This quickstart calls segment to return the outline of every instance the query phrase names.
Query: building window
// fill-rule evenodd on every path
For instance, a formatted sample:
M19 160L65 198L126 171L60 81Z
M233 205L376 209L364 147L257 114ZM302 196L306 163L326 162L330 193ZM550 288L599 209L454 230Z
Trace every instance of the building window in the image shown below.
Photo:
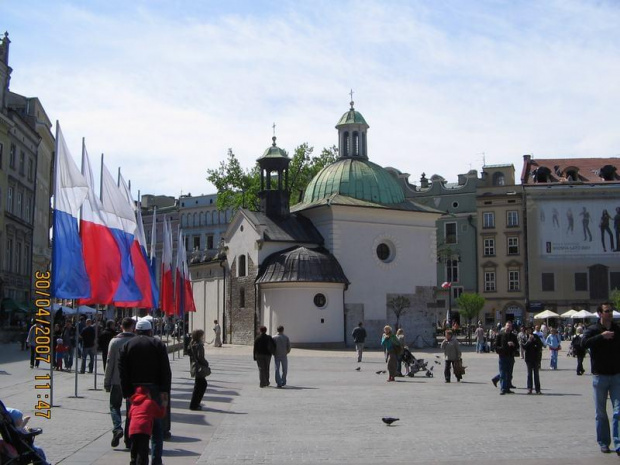
M519 253L519 241L518 237L508 237L507 240L507 247L508 255L518 255Z
M620 272L610 272L610 289L613 290L620 290Z
M317 293L314 297L313 301L314 301L315 306L319 308L324 308L326 305L326 297L325 295L321 293Z
M8 187L7 196L7 206L6 208L9 213L13 213L13 187L11 186Z
M496 289L496 273L493 271L486 271L488 272L484 272L484 286L485 292L494 292Z
M10 168L14 169L15 168L16 154L16 148L15 144L11 144L10 148L10 152L9 157L10 157L9 162Z
M448 244L456 244L457 242L457 226L456 222L452 222L448 223L445 223L445 243Z
M505 177L503 173L499 172L495 172L493 176L493 186L504 186L505 184Z
M193 239L193 250L199 250L200 248L200 236L194 236Z
M493 228L495 227L495 223L494 212L484 212L483 215L483 228Z
M507 211L507 227L518 227L519 225L519 216L518 211L512 210L514 211Z
M520 272L517 270L509 270L508 273L508 290L511 291L519 291L520 289Z
M575 281L575 291L588 291L588 277L587 273L575 273L574 277Z
M13 258L13 240L8 238L7 242L6 259L5 264L5 268L7 272L12 272Z
M16 254L15 260L16 258L15 269L17 274L22 274L22 268L21 270L22 260L22 244L21 242L17 242L16 247Z
M30 246L25 244L24 249L24 253L22 269L24 275L30 275L29 265L30 259Z
M484 252L484 256L494 256L495 254L495 239L491 238L485 238L484 241L484 249L483 247Z
M542 291L549 292L551 292L555 290L554 283L554 273L542 273L541 277L542 279Z
M15 214L21 218L22 214L22 196L23 196L21 192L18 192L17 195L17 208Z
M239 307L241 308L245 308L245 288L243 287L242 286L239 290Z
M212 214L212 224L219 224L218 212L217 211L213 211Z
M34 179L34 175L33 177L34 171L34 167L32 158L29 158L28 163L28 180L31 181Z
M238 276L241 277L246 276L246 256L244 255L240 255L238 259Z
M459 281L459 274L458 259L447 259L446 262L446 280L451 283Z
M210 250L214 248L214 236L212 235L207 235L206 241L207 245L207 250Z
M25 171L25 154L22 150L20 153L19 169L19 173L20 175L24 175Z
M461 296L464 291L464 290L463 286L453 286L449 289L451 289L453 302Z
M26 197L25 204L25 211L24 220L28 222L29 224L31 221L31 204L30 197Z
M393 252L391 247L386 243L381 243L377 246L376 250L376 254L379 259L384 262L388 262L392 260L393 258Z

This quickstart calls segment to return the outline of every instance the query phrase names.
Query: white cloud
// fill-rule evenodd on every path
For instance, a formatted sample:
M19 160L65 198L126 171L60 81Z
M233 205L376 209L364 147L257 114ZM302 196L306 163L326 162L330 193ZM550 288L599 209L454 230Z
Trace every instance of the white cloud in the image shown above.
M471 168L480 169L484 151L487 163L513 163L519 174L524 152L540 156L612 156L620 154L617 110L620 106L619 9L612 2L471 2L465 11L461 2L254 2L220 11L183 1L168 5L146 2L137 7L118 4L47 3L0 6L0 15L9 19L13 91L40 97L51 119L59 119L75 156L85 135L90 154L105 152L108 167L121 166L125 177L144 193L212 193L205 180L206 170L217 166L231 146L244 165L249 167L271 142L271 123L277 123L278 145L290 151L306 140L317 149L337 143L335 124L348 107L348 91L352 86L357 107L370 123L369 146L372 161L411 173L413 182L422 174L440 174L450 181Z

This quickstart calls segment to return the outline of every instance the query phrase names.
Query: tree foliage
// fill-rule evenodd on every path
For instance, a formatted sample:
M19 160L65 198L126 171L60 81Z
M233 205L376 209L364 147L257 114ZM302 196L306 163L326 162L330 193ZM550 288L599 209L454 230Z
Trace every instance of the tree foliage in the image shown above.
M394 313L396 317L396 321L395 330L399 329L400 320L401 316L405 314L407 309L411 306L410 299L404 296L400 295L392 298L388 300L388 306Z
M468 322L468 337L471 345L471 319L478 319L478 316L483 307L485 302L485 298L476 293L464 293L455 301L458 306L459 312Z
M620 292L617 288L612 291L610 295L610 299L615 309L620 311Z
M221 162L218 168L207 170L207 180L215 186L218 194L217 203L217 209L222 210L230 208L234 210L244 207L255 211L259 209L258 193L260 189L260 170L258 164L249 169L242 168L240 163L233 151L229 149L227 159ZM320 155L312 156L314 148L309 146L306 142L297 147L289 165L289 182L290 204L292 205L299 202L306 187L313 177L323 168L337 159L337 150L335 146L323 149Z

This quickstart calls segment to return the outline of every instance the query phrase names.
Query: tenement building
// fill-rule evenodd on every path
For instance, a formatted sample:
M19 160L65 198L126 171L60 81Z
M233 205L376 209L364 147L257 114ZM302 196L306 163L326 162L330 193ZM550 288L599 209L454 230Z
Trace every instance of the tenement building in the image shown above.
M525 155L521 179L525 198L527 229L527 250L529 305L533 312L544 308L562 313L569 309L593 309L601 302L609 299L611 289L620 289L620 178L620 158L535 159L529 155Z

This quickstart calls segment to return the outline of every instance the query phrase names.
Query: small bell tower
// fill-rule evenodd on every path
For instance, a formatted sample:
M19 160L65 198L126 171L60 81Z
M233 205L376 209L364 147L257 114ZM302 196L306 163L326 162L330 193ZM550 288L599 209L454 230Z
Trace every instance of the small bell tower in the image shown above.
M260 181L261 185L258 194L260 201L260 211L264 213L268 216L282 217L290 214L288 180L288 171L290 160L286 153L276 145L275 126L274 122L274 135L272 138L272 144L257 161L260 168Z

